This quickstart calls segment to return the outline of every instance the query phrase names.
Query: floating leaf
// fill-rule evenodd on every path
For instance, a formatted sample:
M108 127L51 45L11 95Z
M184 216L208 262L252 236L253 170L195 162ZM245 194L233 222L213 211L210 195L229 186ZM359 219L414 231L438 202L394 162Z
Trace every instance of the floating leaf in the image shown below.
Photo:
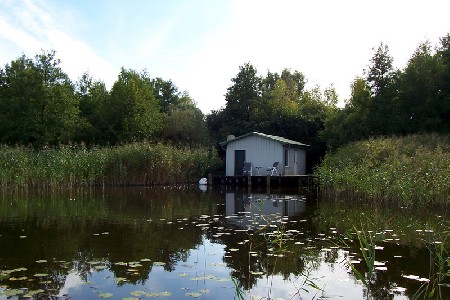
M47 260L37 260L36 263L47 263Z
M100 296L98 297L103 298L110 298L114 295L111 293L103 293L98 295Z
M130 268L126 270L128 271L126 272L132 272L130 273L139 272L139 270L137 269Z
M264 275L264 272L262 272L250 271L251 274L256 275Z
M406 288L402 287L396 287L391 290L393 292L397 292L401 293L406 291Z
M138 290L139 291L135 291L129 293L132 295L138 297L145 295L147 295L147 292Z
M132 263L134 264L130 264L128 265L132 268L136 268L141 267L144 265L137 263Z
M189 292L191 293L186 293L185 296L194 297L194 298L198 298L203 295L201 293Z
M219 282L226 282L230 280L229 278L216 278L215 280Z
M17 268L11 271L15 272L26 271L27 271L27 268L21 267L22 268Z
M18 296L16 295L21 295L25 292L23 290L17 289L12 289L10 290L6 290L3 292L5 296L9 297Z

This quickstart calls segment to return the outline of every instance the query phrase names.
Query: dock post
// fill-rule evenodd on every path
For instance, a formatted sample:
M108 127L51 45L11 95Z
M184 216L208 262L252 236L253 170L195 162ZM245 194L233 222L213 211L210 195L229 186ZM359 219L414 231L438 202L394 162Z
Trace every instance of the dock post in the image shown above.
M247 177L247 181L248 189L251 190L252 180L251 181L251 177L249 174Z
M268 174L266 177L266 186L268 191L270 190L271 178L272 177Z

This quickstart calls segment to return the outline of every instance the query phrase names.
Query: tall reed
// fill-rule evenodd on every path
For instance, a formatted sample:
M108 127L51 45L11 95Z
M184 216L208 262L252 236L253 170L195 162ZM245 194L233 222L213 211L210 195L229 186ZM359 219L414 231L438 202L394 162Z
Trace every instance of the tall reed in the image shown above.
M22 147L0 147L0 188L3 190L23 188L68 188L84 186L115 185L168 184L194 182L218 165L219 161L214 151L208 148L182 149L168 145L147 143L143 142L115 147L95 148L88 149L83 146L62 146L56 149L45 149L38 151Z
M328 153L320 166L315 170L320 182L321 190L326 193L344 192L357 199L367 199L373 201L397 203L401 205L448 205L449 201L450 187L450 136L428 135L414 135L405 137L377 138L353 143L343 147L332 153Z

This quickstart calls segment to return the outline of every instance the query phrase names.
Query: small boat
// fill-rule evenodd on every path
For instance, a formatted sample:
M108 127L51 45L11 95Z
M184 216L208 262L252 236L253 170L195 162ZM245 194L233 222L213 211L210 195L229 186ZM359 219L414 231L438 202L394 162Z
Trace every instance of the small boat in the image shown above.
M199 185L207 185L207 178L201 178L199 181Z

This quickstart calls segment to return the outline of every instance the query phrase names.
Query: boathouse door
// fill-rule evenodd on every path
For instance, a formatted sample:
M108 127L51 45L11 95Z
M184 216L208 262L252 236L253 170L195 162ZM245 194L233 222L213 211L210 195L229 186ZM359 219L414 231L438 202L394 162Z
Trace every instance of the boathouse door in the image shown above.
M246 151L244 150L235 150L234 172L235 177L236 176L243 175L243 167L245 160L246 155Z
M294 150L293 165L293 174L291 175L299 175L299 171L297 170L299 170L298 161L298 154L297 150Z

